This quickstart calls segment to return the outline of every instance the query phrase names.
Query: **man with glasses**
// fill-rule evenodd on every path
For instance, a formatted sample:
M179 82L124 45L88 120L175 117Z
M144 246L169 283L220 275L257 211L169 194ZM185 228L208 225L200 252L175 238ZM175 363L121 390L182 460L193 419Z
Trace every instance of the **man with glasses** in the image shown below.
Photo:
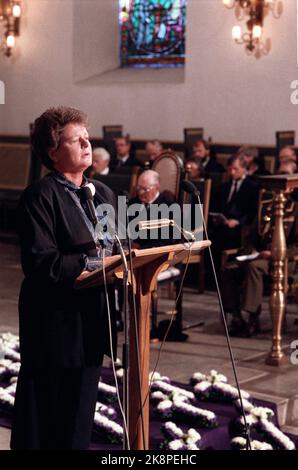
M131 215L130 220L131 220L135 217L139 217L143 220L150 220L152 214L153 204L156 205L154 209L154 214L157 213L157 207L161 205L169 206L175 202L173 197L167 191L161 192L160 189L160 184L159 175L156 171L150 170L145 170L139 177L137 183L137 196L130 201L130 207L133 205L137 209L133 218ZM160 237L153 239L149 230L134 240L136 246L140 248L148 248L156 246L160 246L169 244L173 242L171 237L164 239ZM157 217L153 217L154 219L159 218L163 218L162 212L159 212ZM164 216L167 218L168 214ZM171 234L171 229L169 233Z

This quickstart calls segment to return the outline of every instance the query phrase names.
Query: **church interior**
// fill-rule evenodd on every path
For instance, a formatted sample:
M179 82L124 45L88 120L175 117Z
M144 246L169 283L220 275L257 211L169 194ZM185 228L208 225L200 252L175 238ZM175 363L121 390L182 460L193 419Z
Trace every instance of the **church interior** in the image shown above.
M109 187L117 198L125 197L129 209L135 202L142 203L147 216L153 203L199 208L199 228L191 221L188 230L179 230L179 240L151 240L136 239L133 243L135 275L123 279L122 251L109 272L116 280L111 289L118 333L118 348L114 363L130 421L129 431L122 424L115 396L111 358L104 357L101 380L109 386L99 388L90 449L126 449L129 441L133 449L160 448L172 450L207 449L219 450L240 448L293 450L298 447L298 156L297 130L298 114L298 33L297 0L0 0L0 391L0 450L9 450L15 387L20 365L19 332L19 295L24 276L21 257L19 206L24 189L47 177L49 171L34 148L34 121L51 107L72 107L87 114L93 164L84 173L85 177ZM137 387L137 360L131 359L128 371L123 368L122 345L129 335L129 353L139 351L133 340L133 309L139 318L137 328L141 361L141 387ZM143 421L132 403L140 393L147 394ZM147 249L149 254L140 261L141 251ZM111 425L104 428L103 416Z

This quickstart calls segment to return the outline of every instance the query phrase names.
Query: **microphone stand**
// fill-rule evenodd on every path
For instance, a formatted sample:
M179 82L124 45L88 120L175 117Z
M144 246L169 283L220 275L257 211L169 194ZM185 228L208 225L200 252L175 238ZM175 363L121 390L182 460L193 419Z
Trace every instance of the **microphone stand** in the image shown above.
M212 270L216 286L217 295L220 309L224 326L227 343L231 361L234 376L239 397L246 435L246 450L251 450L251 441L249 429L243 404L242 396L238 379L238 375L230 341L230 339L224 310L220 291L216 272L215 268L212 253L210 245L208 249L211 262ZM193 194L197 198L200 209L202 220L204 232L207 239L209 238L205 221L202 209L201 201L199 192L193 183L186 181L187 185L184 190Z

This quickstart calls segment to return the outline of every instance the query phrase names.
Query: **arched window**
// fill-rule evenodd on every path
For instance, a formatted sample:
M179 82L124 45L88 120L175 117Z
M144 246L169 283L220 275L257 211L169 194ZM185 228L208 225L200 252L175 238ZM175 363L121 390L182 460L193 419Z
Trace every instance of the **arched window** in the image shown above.
M186 6L187 0L119 0L120 8L119 18L121 31L120 58L122 67L183 67L185 59L185 40Z

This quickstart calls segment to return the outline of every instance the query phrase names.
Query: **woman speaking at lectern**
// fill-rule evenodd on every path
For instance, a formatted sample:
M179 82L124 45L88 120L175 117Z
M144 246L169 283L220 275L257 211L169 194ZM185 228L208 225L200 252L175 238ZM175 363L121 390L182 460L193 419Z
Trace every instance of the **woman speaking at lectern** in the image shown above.
M46 176L26 189L22 195L18 216L22 266L25 278L22 284L19 300L19 320L21 359L21 369L18 378L11 443L11 449L87 449L90 441L97 394L97 388L102 360L105 353L109 354L108 321L103 294L100 287L74 290L75 279L84 271L100 267L100 249L97 245L95 223L84 195L88 182L83 173L92 163L92 154L87 127L87 115L75 109L66 107L49 108L35 121L32 135L33 151L50 171ZM95 208L104 203L115 209L115 197L110 189L98 181L93 181L95 192L93 199ZM113 253L113 238L108 235L104 239L106 257Z

